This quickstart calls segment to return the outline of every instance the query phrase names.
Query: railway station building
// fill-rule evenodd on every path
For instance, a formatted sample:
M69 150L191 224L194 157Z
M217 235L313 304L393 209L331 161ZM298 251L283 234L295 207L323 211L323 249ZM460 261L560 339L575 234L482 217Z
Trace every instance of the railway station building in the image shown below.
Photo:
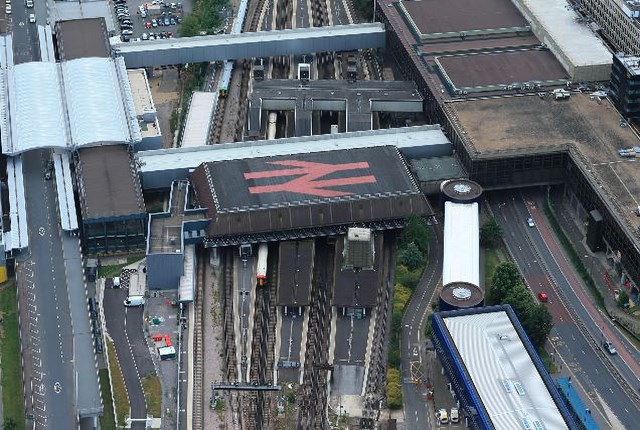
M466 426L473 429L511 430L516 429L563 429L578 430L577 426L565 403L559 394L553 381L523 329L515 313L509 305L487 307L439 312L432 315L432 338L437 355L450 382Z

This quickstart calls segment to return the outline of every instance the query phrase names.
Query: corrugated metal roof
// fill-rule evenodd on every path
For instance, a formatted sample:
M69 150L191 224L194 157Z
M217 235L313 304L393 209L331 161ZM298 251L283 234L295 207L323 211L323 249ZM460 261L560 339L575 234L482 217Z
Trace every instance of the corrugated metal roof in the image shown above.
M180 278L178 296L179 302L191 302L194 300L195 286L195 245L185 245L184 250L184 259L183 274Z
M218 92L194 92L191 100L182 138L181 147L194 147L207 145L210 126L216 108L218 97Z
M36 148L45 147L66 148L68 140L61 85L57 64L50 62L29 62L10 67L8 71L10 116L11 126L11 147L2 148L5 154L12 154Z
M443 286L453 282L467 282L479 286L479 210L477 203L465 204L446 202L445 208L443 271Z
M106 142L129 142L131 138L120 85L113 59L93 57L76 59L62 63L65 91L72 139L74 146L82 146Z
M568 428L562 415L506 312L499 311L447 317L443 319L473 383L492 422L497 430L526 429L525 420L531 429L537 428L536 421L543 426L539 428L559 430Z

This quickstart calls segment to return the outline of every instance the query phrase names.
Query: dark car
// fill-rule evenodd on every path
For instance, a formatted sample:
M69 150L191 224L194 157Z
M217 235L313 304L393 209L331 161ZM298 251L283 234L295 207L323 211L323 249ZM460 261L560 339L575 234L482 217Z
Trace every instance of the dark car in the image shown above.
M88 299L89 307L89 311L92 318L96 318L98 315L97 309L97 305L95 299L92 297Z

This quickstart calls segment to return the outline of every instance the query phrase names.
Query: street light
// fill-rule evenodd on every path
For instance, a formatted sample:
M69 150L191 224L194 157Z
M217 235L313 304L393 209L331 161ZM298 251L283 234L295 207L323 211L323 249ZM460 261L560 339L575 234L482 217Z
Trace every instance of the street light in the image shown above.
M592 279L593 277L593 272L594 258L588 255L584 255L584 257L590 261L589 270L589 274Z

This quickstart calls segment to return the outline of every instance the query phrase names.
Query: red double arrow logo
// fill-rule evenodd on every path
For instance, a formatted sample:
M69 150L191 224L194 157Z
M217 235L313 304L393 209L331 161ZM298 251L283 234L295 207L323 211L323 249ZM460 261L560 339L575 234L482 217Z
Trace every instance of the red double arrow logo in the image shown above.
M259 179L301 175L294 179L278 184L249 187L249 193L254 194L281 192L291 192L322 197L337 197L346 196L353 193L332 189L332 187L361 184L376 183L376 178L372 175L355 176L333 179L321 179L336 172L367 169L370 167L368 162L362 162L338 164L330 164L291 160L268 162L266 164L282 166L286 166L290 168L283 169L244 173L245 179Z

